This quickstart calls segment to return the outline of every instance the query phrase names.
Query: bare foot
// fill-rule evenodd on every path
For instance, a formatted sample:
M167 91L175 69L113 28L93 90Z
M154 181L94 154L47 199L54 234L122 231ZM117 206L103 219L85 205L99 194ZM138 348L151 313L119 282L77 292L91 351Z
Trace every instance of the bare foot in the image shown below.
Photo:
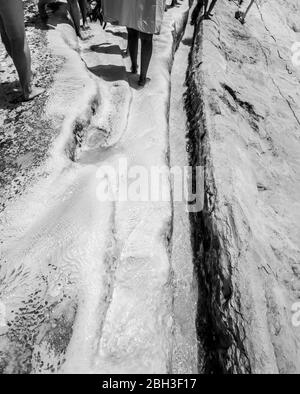
M207 20L211 20L211 19L213 16L213 14L210 14L206 13L203 15L203 19Z
M78 35L81 40L84 41L89 40L87 39L91 38L91 34L89 34L85 31L83 32L81 32L80 35Z
M81 27L83 31L91 30L90 26L86 23L87 24L82 25L82 27Z
M129 51L127 49L123 49L125 50L122 50L122 57L125 58L129 57Z
M43 93L44 93L45 89L34 86L30 89L30 92L28 93L24 93L24 101L30 101L34 99L36 97Z
M145 86L147 82L147 78L143 76L140 76L140 78L138 82L138 84L140 87L144 87Z
M148 85L150 81L150 78L142 77L141 76L138 82L138 89L141 89Z

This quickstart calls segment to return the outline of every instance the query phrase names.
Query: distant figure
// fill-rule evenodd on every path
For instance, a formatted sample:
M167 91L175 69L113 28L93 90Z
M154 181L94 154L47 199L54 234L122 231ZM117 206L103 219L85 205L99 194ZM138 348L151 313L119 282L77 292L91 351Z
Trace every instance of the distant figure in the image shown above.
M166 7L166 11L168 8L176 7L174 6L178 5L178 1L176 0L172 0L171 3L169 2Z
M78 0L79 5L82 17L82 20L83 28L86 28L87 19L88 5L88 4L87 0Z
M205 19L210 19L212 16L212 12L217 2L217 0L211 0L210 7L209 4L209 0L198 0L198 2L196 6L193 11L193 13L191 19L191 24L194 25L201 10L202 8L203 10L203 14L202 18Z
M248 13L253 5L255 0L251 0L245 12L239 11L236 12L235 17L237 19L243 24L245 23L245 20Z
M88 0L88 13L91 23L92 21L96 22L98 20L105 31L106 25L106 24L104 21L103 14L102 1L100 0Z
M153 34L159 34L162 23L165 7L166 0L103 0L103 5L104 19L107 21L118 21L118 25L126 26L128 31L128 45L132 66L131 70L133 74L138 72L138 63L137 59L138 53L138 46L139 38L141 41L141 70L138 84L141 86L145 86L147 79L147 74L153 50Z
M42 19L46 19L47 17L46 9L46 5L59 2L68 4L69 11L73 22L76 33L78 37L82 38L80 26L80 12L81 12L83 24L83 27L85 27L87 20L87 9L88 7L87 0L58 0L60 1L54 0L39 0L38 5L40 15Z
M0 0L0 32L2 40L7 51L13 60L18 73L24 100L27 101L32 99L42 93L44 90L33 85L32 82L31 59L30 51L28 45L25 32L24 15L22 0Z
M206 0L205 3L204 19L209 19L213 16L212 13L213 10L217 2L217 0L211 0L211 2L209 8L208 7L208 1Z

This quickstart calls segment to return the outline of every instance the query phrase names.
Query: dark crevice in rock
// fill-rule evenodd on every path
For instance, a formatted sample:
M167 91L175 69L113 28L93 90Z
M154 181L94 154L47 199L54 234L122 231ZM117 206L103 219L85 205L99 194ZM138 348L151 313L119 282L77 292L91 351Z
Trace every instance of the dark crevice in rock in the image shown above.
M230 95L239 106L245 110L257 121L261 120L259 119L264 119L262 115L257 114L252 104L246 101L239 99L237 95L238 93L229 86L225 84L222 84L223 89L228 93L230 94Z
M217 205L217 196L209 145L209 131L206 124L204 94L202 88L204 81L201 68L196 66L202 62L202 47L203 25L201 22L196 25L193 45L191 50L187 75L187 90L185 98L185 103L188 120L188 141L190 165L194 167L200 165L204 166L204 209L200 212L190 214L195 275L198 281L198 292L197 319L196 324L199 346L199 372L209 374L251 373L251 368L245 345L245 332L243 318L240 306L239 291L233 282L232 271L233 263L227 249L225 236L216 215ZM242 106L255 113L253 108L240 100L234 95L236 99ZM229 209L227 221L234 227L234 221Z

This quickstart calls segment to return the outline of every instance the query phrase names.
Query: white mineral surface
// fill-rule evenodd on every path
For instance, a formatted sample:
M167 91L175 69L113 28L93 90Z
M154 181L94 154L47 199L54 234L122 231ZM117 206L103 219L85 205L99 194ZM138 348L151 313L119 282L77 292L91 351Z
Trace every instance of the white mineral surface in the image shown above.
M0 43L0 370L4 373L287 373L300 373L300 320L294 317L300 307L300 160L300 58L296 52L300 47L300 0L255 0L243 26L234 16L238 9L244 11L249 1L244 0L239 8L236 1L218 0L212 20L196 17L194 27L189 24L191 1L183 0L166 12L161 34L155 37L148 85L139 90L136 77L130 73L130 61L126 54L126 28L110 25L104 31L99 23L90 23L84 40L78 40L70 21L61 7L50 15L46 28L38 19L35 0L25 0L26 32L31 49L36 83L46 89L45 94L29 103L16 103L18 84L14 66ZM190 165L201 165L199 197L201 210L188 214L185 201L175 201L171 169ZM153 168L165 169L160 184L144 189L137 177L137 170L144 172L146 182ZM122 181L127 170L132 180L126 189L132 198L125 198ZM166 198L150 198L150 194L159 190Z

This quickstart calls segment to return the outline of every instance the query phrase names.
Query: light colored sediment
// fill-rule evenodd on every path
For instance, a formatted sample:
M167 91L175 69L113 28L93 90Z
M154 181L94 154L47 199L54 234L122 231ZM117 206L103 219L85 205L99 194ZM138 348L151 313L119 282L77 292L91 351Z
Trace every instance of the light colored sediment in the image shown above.
M173 274L174 290L173 310L174 328L174 338L172 372L180 374L193 373L197 373L198 369L198 349L196 328L197 290L197 284L194 272L193 255L191 240L191 233L188 206L186 201L176 201L176 191L173 186L173 222L171 258ZM178 167L182 170L189 165L186 136L187 130L187 120L184 102L184 96L186 89L186 75L185 70L188 70L188 60L193 38L194 28L188 23L181 41L175 55L171 76L171 95L169 120L170 158L170 165L175 174ZM199 190L198 198L202 200L203 190ZM201 209L202 201L199 208Z
M53 55L64 60L62 68L55 77L44 112L60 132L52 145L43 168L48 176L36 182L2 214L1 287L1 303L5 305L7 325L2 328L0 345L2 371L18 373L24 372L47 373L55 372L120 373L132 372L162 373L171 371L173 340L172 280L169 247L171 232L172 202L100 202L97 192L103 182L113 187L112 179L104 177L100 170L106 164L119 170L119 159L126 159L129 167L142 166L148 172L152 165L168 167L168 154L169 148L168 121L170 75L174 50L174 19L183 28L180 18L186 16L187 2L180 9L166 14L162 33L155 41L155 51L150 73L151 84L141 91L135 90L136 82L125 70L126 64L119 53L101 51L101 42L111 48L126 47L125 42L112 34L118 27L104 33L98 24L92 26L90 39L79 45L72 29L60 15L54 15L48 22L56 28L46 33ZM163 179L163 189L170 195L169 177ZM104 67L112 64L112 75Z

